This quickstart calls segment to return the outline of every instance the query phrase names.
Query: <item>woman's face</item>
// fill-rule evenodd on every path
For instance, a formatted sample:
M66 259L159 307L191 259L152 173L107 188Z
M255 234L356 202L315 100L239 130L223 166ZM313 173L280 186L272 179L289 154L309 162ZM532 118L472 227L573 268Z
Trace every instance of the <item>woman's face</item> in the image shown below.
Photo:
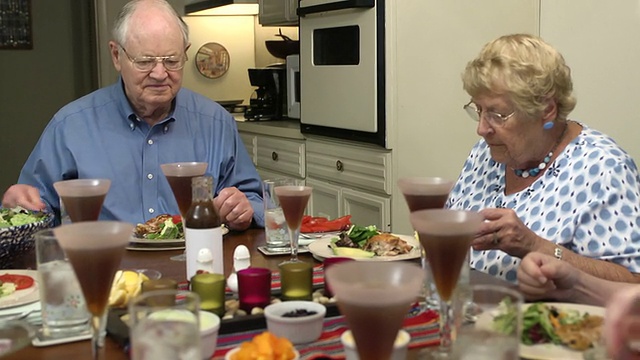
M540 148L540 144L545 144L542 123L542 119L531 119L520 113L506 95L491 94L474 97L472 101L481 112L480 120L477 129L478 135L483 137L490 148L491 156L495 161L513 168L525 168L537 165L546 154ZM500 117L490 113L496 113L508 118L504 120L499 120ZM488 118L493 117L493 121Z

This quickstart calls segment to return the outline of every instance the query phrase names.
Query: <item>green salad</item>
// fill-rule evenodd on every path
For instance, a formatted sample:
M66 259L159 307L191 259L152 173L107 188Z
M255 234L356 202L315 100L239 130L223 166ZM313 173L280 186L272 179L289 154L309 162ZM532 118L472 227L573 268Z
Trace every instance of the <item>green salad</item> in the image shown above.
M37 222L45 218L47 214L40 212L36 212L27 210L21 207L11 208L13 209L3 208L0 209L0 228L4 228L23 225L32 223Z

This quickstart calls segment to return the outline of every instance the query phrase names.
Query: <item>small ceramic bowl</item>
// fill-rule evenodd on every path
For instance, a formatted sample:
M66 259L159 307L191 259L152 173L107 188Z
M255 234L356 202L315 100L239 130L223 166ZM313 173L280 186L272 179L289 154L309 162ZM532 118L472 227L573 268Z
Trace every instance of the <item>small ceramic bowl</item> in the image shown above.
M217 315L213 313L200 310L200 325L201 347L202 359L210 359L215 352L217 344L217 339L221 321Z
M407 356L408 346L411 338L408 332L404 330L400 330L397 336L394 344L394 348L392 354L390 358L392 360L405 360ZM358 354L354 339L350 330L346 330L341 336L341 341L344 347L345 355L345 360L359 360Z
M310 301L285 301L278 303L270 304L264 310L268 331L279 337L285 337L294 344L299 344L312 342L316 340L321 336L323 328L323 323L326 312L326 308L324 305ZM296 317L284 317L283 315L290 312L300 311L305 310L309 312L315 312L315 314Z
M231 360L234 354L240 351L240 347L236 347L227 352L225 356L225 360ZM298 351L294 349L294 358L291 360L299 360L300 356Z

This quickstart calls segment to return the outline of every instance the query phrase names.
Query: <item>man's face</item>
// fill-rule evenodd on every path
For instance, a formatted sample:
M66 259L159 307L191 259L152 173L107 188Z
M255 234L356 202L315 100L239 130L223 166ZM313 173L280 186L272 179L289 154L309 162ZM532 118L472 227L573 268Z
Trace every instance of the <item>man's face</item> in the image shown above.
M141 59L145 57L161 57L170 56L179 58L186 56L186 50L179 27L173 22L166 22L158 21L152 24L139 23L130 27L128 38L125 44L110 43L112 57L115 67L120 72L124 82L126 95L136 111L143 116L159 108L169 106L179 90L182 82L183 69L171 71L166 69L162 61L156 62L151 70L143 71L135 67L131 59Z

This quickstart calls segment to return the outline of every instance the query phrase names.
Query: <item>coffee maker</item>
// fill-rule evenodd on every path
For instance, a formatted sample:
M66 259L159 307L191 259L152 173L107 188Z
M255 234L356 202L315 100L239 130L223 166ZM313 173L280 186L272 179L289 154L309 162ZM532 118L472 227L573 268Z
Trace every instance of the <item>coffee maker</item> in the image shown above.
M267 120L276 120L285 117L286 101L286 68L283 66L272 66L263 68L252 68L248 69L249 78L252 85L257 87L251 96L248 108L245 113L245 117L248 121Z

